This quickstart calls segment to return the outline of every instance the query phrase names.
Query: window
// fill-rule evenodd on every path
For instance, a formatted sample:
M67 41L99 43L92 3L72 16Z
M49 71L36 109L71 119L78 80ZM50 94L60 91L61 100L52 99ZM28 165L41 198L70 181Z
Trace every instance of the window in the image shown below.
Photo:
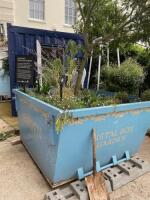
M74 25L76 20L76 6L74 0L65 0L65 24L72 25Z
M29 14L30 18L40 20L44 20L45 16L45 0L29 0Z

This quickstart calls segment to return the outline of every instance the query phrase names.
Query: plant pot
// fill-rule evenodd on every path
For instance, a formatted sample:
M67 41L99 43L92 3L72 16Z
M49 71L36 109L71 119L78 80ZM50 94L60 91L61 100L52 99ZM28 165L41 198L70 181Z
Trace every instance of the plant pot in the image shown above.
M91 134L93 127L96 131L97 137L97 171L100 171L106 168L117 164L128 159L138 152L148 128L150 127L150 102L143 102L109 106L90 108L71 110L67 112L72 119L65 125L59 133L56 130L56 123L59 117L64 111L46 103L21 92L18 90L14 90L16 97L16 105L18 113L21 136L21 139L26 148L44 175L52 184L56 184L73 179L79 178L81 179L92 172L92 138Z

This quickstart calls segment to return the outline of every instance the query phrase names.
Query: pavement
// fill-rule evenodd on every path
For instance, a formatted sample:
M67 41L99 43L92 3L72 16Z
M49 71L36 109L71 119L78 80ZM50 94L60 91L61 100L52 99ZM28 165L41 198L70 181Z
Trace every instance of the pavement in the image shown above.
M10 143L14 138L10 138L5 141L0 143L0 200L43 200L44 195L51 190L50 186L48 184L33 161L28 154L22 144L19 144L14 146ZM110 194L110 199L113 200L150 200L150 173L148 173L143 176L123 187ZM140 156L144 159L150 162L150 137L145 137L145 140L140 152Z
M19 145L12 146L11 143L12 138L10 138L6 140L8 141L2 142L0 144L0 200L42 200L45 193L49 191L50 189L47 183L33 162L24 148L22 144L17 144Z

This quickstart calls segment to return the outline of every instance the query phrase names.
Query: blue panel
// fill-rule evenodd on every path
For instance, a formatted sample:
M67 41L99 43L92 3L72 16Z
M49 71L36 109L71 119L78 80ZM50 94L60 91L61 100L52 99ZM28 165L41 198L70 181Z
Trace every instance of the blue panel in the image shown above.
M50 181L51 180L54 184L72 178L83 177L88 174L90 174L93 167L92 156L92 134L91 134L93 127L96 131L97 137L97 170L101 170L128 159L138 152L148 128L150 128L150 102L135 103L124 105L110 106L95 108L72 110L69 111L73 118L71 123L64 126L63 130L58 134L55 130L55 124L57 116L64 111L57 108L16 90L15 90L17 101L17 106L19 117L21 136L25 145L42 171Z
M13 88L17 88L15 77L16 66L15 65L15 56L18 55L24 55L35 54L36 50L36 39L37 39L44 45L63 45L64 48L64 46L69 39L73 40L79 43L83 43L83 40L81 36L76 34L60 32L50 31L38 29L28 28L23 27L13 26L10 24L8 24L8 44L9 58L10 76L11 92ZM14 100L12 97L12 114L16 116L16 112ZM27 51L29 50L33 51L31 52ZM13 93L12 96L13 98Z
M34 53L35 45L36 47L34 40L35 42L35 38L34 35L25 35L25 54L28 55L34 54Z
M16 32L15 37L15 45L16 49L15 47L16 53L14 54L21 55L25 55L25 38L23 34L17 34Z
M51 43L51 39L48 35L47 37L46 35L44 43L48 45L52 44Z

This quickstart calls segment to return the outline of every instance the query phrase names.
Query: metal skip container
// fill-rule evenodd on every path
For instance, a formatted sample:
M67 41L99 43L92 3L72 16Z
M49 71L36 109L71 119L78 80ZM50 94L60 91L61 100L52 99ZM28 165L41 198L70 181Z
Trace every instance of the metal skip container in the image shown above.
M92 145L91 132L93 128L96 130L97 139L96 166L97 172L112 166L116 165L121 162L129 159L138 152L147 131L150 126L150 102L143 102L117 105L100 107L89 108L64 111L46 103L21 92L18 90L14 90L16 97L16 105L18 113L20 130L21 134L21 139L26 148L48 181L53 185L57 184L78 178L81 179L92 173L93 164L92 159ZM56 124L60 118L60 121L66 112L71 118L62 128L59 133L56 130Z

